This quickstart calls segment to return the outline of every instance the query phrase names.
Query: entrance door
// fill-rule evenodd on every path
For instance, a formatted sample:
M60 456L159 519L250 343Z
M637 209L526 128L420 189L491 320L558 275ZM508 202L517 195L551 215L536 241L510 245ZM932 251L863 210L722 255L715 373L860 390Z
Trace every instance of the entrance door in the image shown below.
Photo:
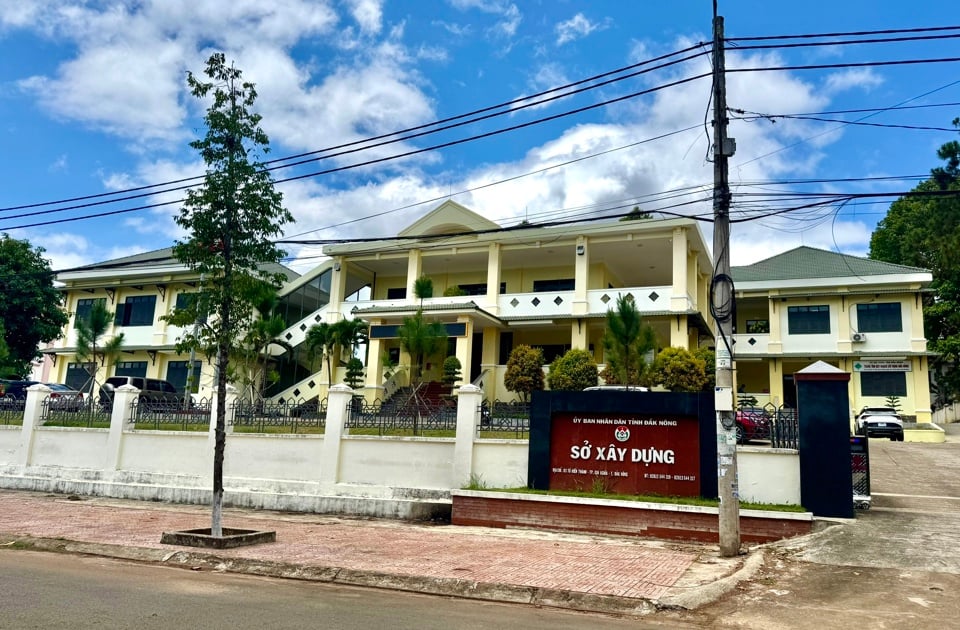
M472 337L472 344L470 372L469 382L473 382L480 375L482 358L483 342L483 337L482 333L474 333Z

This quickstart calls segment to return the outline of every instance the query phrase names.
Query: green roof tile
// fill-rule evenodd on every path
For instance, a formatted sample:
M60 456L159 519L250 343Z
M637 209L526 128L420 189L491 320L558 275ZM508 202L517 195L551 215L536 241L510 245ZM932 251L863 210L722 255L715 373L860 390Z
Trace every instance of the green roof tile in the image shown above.
M896 274L927 273L925 269L900 265L823 250L805 246L801 246L750 265L731 267L731 275L735 282L770 281L783 280L847 277L857 277Z

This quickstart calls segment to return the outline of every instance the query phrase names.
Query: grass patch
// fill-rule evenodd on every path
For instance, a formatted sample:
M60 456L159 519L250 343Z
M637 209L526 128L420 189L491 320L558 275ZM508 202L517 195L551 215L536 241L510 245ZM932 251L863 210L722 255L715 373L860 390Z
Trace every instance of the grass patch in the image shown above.
M464 489L477 490L481 489L493 492L503 492L536 495L545 495L620 500L627 501L690 505L713 507L719 507L719 500L699 497L687 497L652 495L632 495L614 494L592 491L544 490L537 490L524 487L518 488L468 488ZM806 511L802 506L781 504L769 504L745 502L740 502L740 509L802 513Z
M313 425L297 425L294 429L294 425L281 425L253 426L235 426L233 428L233 433L260 434L304 434L321 435L325 433L325 427Z
M529 431L523 431L519 432L515 430L489 431L485 430L478 434L478 439L518 439L529 440Z
M354 436L362 435L375 436L408 437L425 437L448 438L456 438L456 430L432 429L421 429L414 433L412 428L387 428L381 429L375 428L348 428L349 435Z

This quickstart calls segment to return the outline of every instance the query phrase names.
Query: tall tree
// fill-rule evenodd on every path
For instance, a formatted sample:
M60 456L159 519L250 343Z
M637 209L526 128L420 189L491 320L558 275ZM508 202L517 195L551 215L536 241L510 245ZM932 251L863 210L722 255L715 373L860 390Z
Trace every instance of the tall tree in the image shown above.
M960 249L960 142L952 141L941 146L937 155L946 164L931 170L931 177L913 189L912 194L900 198L892 203L884 219L879 222L871 238L869 256L876 260L928 269L933 277L931 293L924 297L924 323L928 349L937 353L931 360L931 372L936 374L935 403L943 404L960 399L960 258L956 254ZM952 122L960 130L960 117Z
M216 416L211 534L222 537L223 463L225 444L225 401L229 362L236 332L248 329L254 311L256 295L254 278L279 287L284 274L267 272L267 265L279 263L284 254L271 240L282 233L282 226L293 220L261 159L269 150L269 139L260 126L261 116L252 111L257 95L254 84L241 81L242 71L226 63L223 53L214 53L207 61L204 72L208 81L188 72L187 83L193 97L209 102L205 117L206 135L190 144L200 155L207 166L203 183L188 192L176 221L189 235L174 245L174 256L205 278L191 307L174 313L171 322L191 327L198 318L198 309L211 316L195 332L185 332L179 348L199 347L216 354L217 412Z
M4 326L4 338L8 351L8 372L22 376L30 372L31 362L37 357L40 345L59 338L70 317L63 309L63 294L53 286L53 275L49 263L43 256L45 249L38 247L32 248L27 241L14 239L4 233L0 239L0 321Z
M630 294L620 294L617 299L615 308L607 311L607 326L602 340L606 355L607 366L604 373L605 381L609 384L618 384L630 386L640 386L645 366L645 355L656 348L656 336L652 327L644 323L633 299Z
M410 374L410 383L415 389L421 384L424 365L427 359L436 356L446 349L447 337L445 328L440 321L427 321L421 308L411 317L405 317L397 332L401 347L409 354L411 359Z

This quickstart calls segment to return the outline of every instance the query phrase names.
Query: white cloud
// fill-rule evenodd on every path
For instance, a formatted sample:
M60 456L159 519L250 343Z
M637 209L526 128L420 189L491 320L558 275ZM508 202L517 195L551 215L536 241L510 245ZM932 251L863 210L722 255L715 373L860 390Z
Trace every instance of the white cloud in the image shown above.
M557 36L556 45L561 46L565 44L587 36L596 30L603 28L602 24L592 22L582 13L578 13L570 19L556 24L555 29Z
M489 31L496 36L513 39L522 20L522 15L516 4L503 0L450 0L450 4L461 11L473 9L498 16L499 20Z
M855 68L831 74L828 76L824 86L825 91L830 94L835 94L845 91L858 88L865 91L869 91L883 83L883 78L876 74L872 69L866 68Z
M351 13L364 32L373 34L380 31L382 24L382 0L347 0Z

